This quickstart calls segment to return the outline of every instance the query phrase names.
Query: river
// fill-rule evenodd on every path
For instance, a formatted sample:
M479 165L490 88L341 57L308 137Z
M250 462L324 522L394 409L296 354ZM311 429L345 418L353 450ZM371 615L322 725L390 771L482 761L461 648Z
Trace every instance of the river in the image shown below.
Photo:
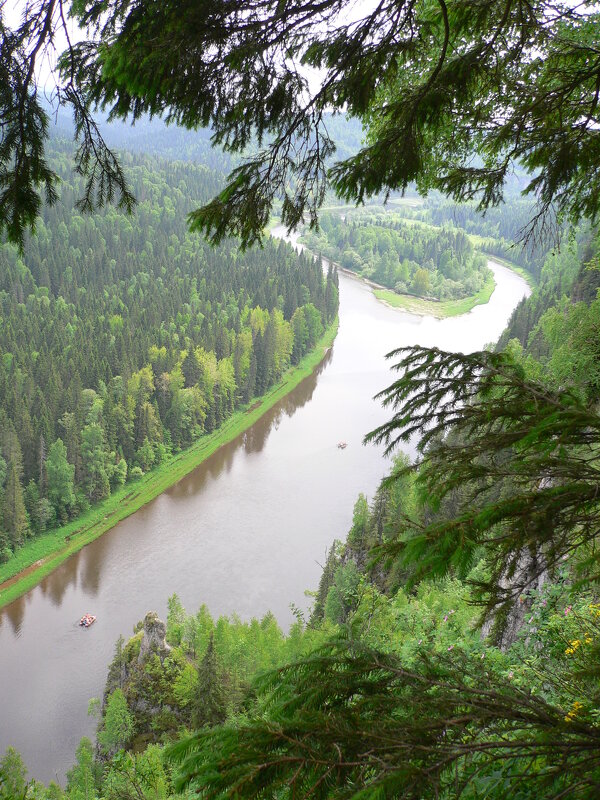
M272 610L285 629L293 619L290 604L305 609L309 604L304 590L316 588L327 550L334 538L345 538L359 492L372 496L388 465L379 447L361 445L364 434L386 420L389 413L371 398L393 378L383 354L398 346L419 344L469 352L497 339L518 300L529 292L526 281L502 266L490 263L498 283L490 302L464 316L441 320L411 315L381 304L361 281L341 273L339 336L319 368L243 435L221 449L183 480L74 556L30 592L0 612L0 757L9 745L20 751L32 776L44 781L63 780L82 735L93 736L95 721L86 714L89 698L101 696L117 636L129 637L136 622L152 609L166 619L167 598L176 591L189 612L206 603L213 615L238 613L245 620ZM97 622L87 631L76 624L85 611L97 615ZM347 442L346 450L336 447L340 439Z

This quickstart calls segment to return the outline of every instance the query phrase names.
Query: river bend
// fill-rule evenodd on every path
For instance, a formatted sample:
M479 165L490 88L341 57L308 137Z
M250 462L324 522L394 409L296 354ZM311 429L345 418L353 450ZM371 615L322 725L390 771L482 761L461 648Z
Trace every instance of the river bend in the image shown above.
M361 445L364 434L385 421L389 413L371 398L393 379L383 355L396 347L417 344L469 352L497 339L517 302L529 291L524 280L504 267L490 262L498 285L489 303L464 316L442 320L416 316L385 306L359 279L340 274L340 325L336 342L319 368L243 435L221 449L183 480L74 556L30 592L0 612L0 756L10 744L22 753L31 775L46 782L56 778L63 781L82 735L93 736L95 721L86 715L89 698L101 695L117 636L130 637L134 624L152 609L165 619L167 598L176 591L189 612L206 603L213 615L238 613L244 619L272 610L284 628L293 620L290 605L307 608L306 589L316 588L327 550L334 538L344 538L351 523L353 506L359 491L371 497L388 466L380 448ZM78 627L77 620L87 611L97 615L97 621L88 631ZM337 449L339 440L347 441L346 450Z

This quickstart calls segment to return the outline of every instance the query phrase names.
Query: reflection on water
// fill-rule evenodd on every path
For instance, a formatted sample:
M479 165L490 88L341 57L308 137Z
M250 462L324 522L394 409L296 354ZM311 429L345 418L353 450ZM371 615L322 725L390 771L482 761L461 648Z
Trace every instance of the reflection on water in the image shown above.
M64 562L54 571L44 579L40 585L42 591L55 606L59 607L62 603L65 593L70 586L76 588L77 584L81 554L77 553L74 557Z
M82 588L88 596L93 597L97 595L100 589L101 583L102 565L105 559L99 556L104 551L100 548L99 553L93 558L87 558L87 554L84 550L80 552L82 556L81 561L81 582Z
M521 278L494 266L499 284L489 305L460 318L441 321L404 314L379 303L361 282L340 275L340 326L335 345L318 368L246 432L218 451L184 479L64 563L35 589L0 613L0 755L10 744L22 752L31 775L47 782L58 774L62 780L73 759L80 736L93 735L94 721L87 716L88 698L101 695L117 637L131 635L134 624L152 609L165 616L168 597L176 591L189 612L206 603L213 615L238 613L242 618L259 617L271 609L284 629L294 620L289 603L306 609L305 589L317 587L320 574L319 564L334 538L343 538L351 525L353 504L361 491L371 496L389 465L379 448L361 446L364 434L387 420L389 413L371 398L394 379L383 355L396 347L418 343L468 352L497 337L516 303L527 290ZM79 629L77 621L85 611L97 614L97 622L88 630ZM336 448L340 439L349 443L345 451Z
M25 595L15 601L9 606L2 611L0 611L0 627L2 624L5 618L11 625L14 636L18 638L23 620L25 615L27 595Z

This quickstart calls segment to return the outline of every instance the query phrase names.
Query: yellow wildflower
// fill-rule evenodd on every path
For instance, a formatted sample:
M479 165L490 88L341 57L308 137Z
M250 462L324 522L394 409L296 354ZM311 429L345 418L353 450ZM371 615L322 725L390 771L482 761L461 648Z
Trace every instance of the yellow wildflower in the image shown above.
M572 722L574 718L578 715L583 706L579 701L574 701L571 709L563 719L568 723Z
M565 654L569 655L574 653L579 647L581 644L581 640L577 639L570 642L570 646L565 650Z

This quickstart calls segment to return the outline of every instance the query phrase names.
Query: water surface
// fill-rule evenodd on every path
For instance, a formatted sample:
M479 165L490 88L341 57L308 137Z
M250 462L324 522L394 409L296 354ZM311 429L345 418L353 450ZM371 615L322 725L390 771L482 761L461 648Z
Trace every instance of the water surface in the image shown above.
M444 320L414 316L381 304L361 281L340 274L340 326L336 342L319 368L245 433L219 451L179 483L65 562L36 588L0 612L0 756L10 744L22 753L31 775L46 782L54 778L63 781L81 735L93 736L95 721L87 716L88 699L101 695L117 637L131 635L133 627L151 609L166 617L167 598L176 591L189 612L206 603L213 615L238 613L244 620L272 610L284 629L292 620L290 604L307 608L306 589L316 588L327 549L335 538L344 538L351 522L353 506L359 491L371 496L389 465L377 447L361 445L364 434L386 420L388 415L372 397L393 379L383 355L394 348L416 343L467 352L498 339L514 306L528 291L525 281L502 266L491 264L498 284L490 302L461 317ZM97 615L97 622L87 631L76 624L85 611ZM340 440L348 442L345 450L337 449Z

